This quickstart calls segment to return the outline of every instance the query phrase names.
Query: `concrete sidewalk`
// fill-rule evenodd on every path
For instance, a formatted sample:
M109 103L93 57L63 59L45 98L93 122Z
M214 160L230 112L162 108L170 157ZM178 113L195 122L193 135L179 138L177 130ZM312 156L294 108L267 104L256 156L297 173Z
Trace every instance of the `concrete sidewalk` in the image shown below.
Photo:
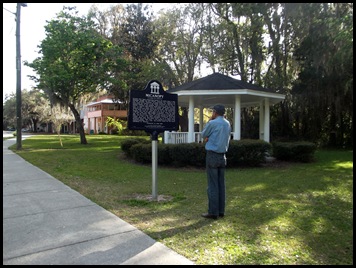
M3 141L3 265L140 265L193 265L194 263L170 249L91 201L42 170L34 166L7 148L16 142L16 138Z

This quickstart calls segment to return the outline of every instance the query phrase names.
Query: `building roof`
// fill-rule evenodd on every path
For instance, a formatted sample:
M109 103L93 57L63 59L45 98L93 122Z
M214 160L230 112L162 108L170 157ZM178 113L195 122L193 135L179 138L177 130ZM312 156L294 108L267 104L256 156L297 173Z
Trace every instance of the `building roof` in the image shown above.
M98 104L113 104L122 103L121 101L117 102L115 102L111 99L109 98L105 98L107 99L103 99L99 101L88 103L87 106L90 106Z
M170 93L178 94L178 102L180 106L189 106L189 100L190 96L194 96L194 102L195 106L208 107L217 103L225 104L228 107L234 107L235 101L235 96L240 96L242 106L255 106L259 104L263 98L269 98L271 105L282 101L285 97L285 95L278 93L273 90L232 78L232 77L218 73L214 73L207 76L184 84L175 88L169 89L165 92Z

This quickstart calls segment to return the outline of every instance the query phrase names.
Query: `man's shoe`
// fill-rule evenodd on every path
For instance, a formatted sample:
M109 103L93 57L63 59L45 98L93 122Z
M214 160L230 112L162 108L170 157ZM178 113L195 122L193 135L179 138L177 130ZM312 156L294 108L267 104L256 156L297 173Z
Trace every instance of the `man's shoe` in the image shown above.
M223 218L221 217L224 217L224 213L220 213L219 216L219 217Z
M206 213L201 215L201 216L205 218L212 219L217 219L218 217L218 216Z

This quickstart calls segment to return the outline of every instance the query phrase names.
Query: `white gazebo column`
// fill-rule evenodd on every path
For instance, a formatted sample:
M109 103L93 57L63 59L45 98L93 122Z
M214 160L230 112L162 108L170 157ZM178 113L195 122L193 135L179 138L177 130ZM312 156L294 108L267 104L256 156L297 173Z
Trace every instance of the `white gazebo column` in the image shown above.
M203 118L204 114L203 113L203 108L204 110L203 106L199 106L199 132L201 132L203 128L203 124L204 122Z
M193 96L190 96L189 99L189 103L188 120L188 143L190 143L194 142L194 100Z
M267 98L265 98L264 113L264 141L269 142L270 142L270 110L269 99Z
M240 140L241 138L241 100L240 95L236 95L235 98L234 117L234 123L233 128L234 132L233 139L236 140Z
M262 140L264 139L264 100L261 100L260 104L259 115L259 139Z

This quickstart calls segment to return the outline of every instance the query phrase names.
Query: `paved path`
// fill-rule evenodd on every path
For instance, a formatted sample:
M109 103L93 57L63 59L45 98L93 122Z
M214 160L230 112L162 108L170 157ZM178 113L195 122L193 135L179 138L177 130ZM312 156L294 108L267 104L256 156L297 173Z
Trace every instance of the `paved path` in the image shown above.
M3 265L145 265L193 265L194 263L170 249L91 201L42 170L34 166L7 148L16 143L16 139L12 138L3 142ZM28 135L23 135L24 139Z

